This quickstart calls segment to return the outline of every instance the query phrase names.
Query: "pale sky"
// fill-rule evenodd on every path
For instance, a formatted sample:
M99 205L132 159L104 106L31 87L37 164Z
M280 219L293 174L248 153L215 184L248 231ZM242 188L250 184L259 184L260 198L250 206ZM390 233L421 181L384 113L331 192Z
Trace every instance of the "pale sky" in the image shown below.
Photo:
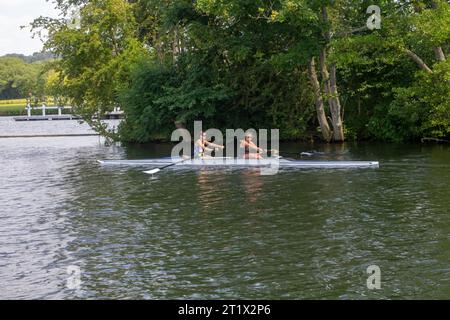
M32 39L30 29L20 29L20 26L27 25L35 18L41 16L58 17L58 11L54 9L54 5L51 0L48 2L45 0L0 0L0 56L9 53L18 53L27 55L31 55L32 53L41 51L43 46L41 41L38 38Z

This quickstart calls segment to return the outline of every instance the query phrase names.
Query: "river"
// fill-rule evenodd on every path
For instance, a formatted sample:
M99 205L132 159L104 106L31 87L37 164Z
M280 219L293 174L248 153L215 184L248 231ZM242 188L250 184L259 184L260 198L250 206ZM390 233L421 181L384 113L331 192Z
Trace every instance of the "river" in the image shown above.
M165 156L170 152L170 145L157 144L145 146L107 146L97 137L55 137L51 138L0 138L0 299L178 299L351 299L450 298L450 147L441 145L349 144L339 147L314 146L291 143L282 145L282 150L293 152L315 149L327 153L320 159L379 160L380 169L334 170L281 170L276 176L261 176L253 169L166 170L153 177L143 174L139 168L101 168L95 159L130 159ZM381 272L381 290L368 290L366 267L377 265ZM73 268L80 271L76 288L71 286Z

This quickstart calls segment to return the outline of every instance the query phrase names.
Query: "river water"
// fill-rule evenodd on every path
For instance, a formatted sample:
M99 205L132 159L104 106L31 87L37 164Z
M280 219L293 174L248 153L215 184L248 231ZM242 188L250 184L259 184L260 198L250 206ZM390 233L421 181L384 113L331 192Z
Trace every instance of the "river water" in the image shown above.
M327 153L319 159L379 160L381 169L333 170L281 170L276 176L261 176L253 169L166 170L153 177L142 174L142 168L101 168L95 159L134 159L169 155L171 146L159 144L144 146L107 146L97 137L55 137L51 138L0 138L0 299L90 299L94 298L153 299L237 299L293 299L450 298L450 148L446 146L364 144L326 147L297 144L282 144L283 150L293 152L315 149ZM381 290L369 290L367 286L367 266L377 265L381 272Z

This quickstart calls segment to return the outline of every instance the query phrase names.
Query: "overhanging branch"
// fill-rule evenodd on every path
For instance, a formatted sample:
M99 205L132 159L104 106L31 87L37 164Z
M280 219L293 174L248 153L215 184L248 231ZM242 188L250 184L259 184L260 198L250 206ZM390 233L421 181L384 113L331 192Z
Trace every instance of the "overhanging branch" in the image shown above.
M433 73L433 72L421 58L416 54L410 50L408 49L406 49L406 54L423 70L429 73Z

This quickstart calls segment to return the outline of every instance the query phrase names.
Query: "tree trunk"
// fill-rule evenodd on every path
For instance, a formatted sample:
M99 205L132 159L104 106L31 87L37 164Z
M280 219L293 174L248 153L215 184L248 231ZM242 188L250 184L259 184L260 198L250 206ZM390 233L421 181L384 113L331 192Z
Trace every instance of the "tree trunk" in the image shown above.
M437 60L441 62L446 60L446 58L443 50L442 47L435 47L434 50L436 57Z
M317 118L321 128L323 139L328 142L330 142L332 138L332 133L329 126L327 118L325 113L323 99L320 84L318 80L314 56L310 61L309 68L309 75L312 87L315 95L316 105Z
M331 66L330 81L330 91L332 96L331 98L332 102L332 106L330 110L331 111L332 119L333 133L334 141L339 142L343 142L345 139L344 135L342 118L341 111L341 107L340 100L338 92L336 74L336 67L334 64Z
M324 6L322 8L322 20L324 24L328 25L329 23L328 13L327 8L328 7ZM328 28L324 35L324 37L326 41L327 45L331 42L331 40L332 34L330 29Z
M338 93L337 86L336 71L336 67L334 64L331 68L331 76L328 70L327 63L327 51L330 45L332 34L330 28L325 32L324 36L326 44L321 53L321 57L320 61L321 67L322 77L324 84L324 91L327 97L331 114L331 118L333 129L333 140L336 142L343 142L345 139L343 129L343 124L342 120L340 99ZM325 24L329 24L329 20L327 8L326 6L322 6L322 19Z
M422 59L409 49L406 49L406 53L421 69L429 73L432 73L432 71Z
M320 58L320 66L324 91L326 99L327 97L329 107L331 111L333 102L331 96L331 91L330 78L326 63L326 48L323 48Z
M441 62L446 60L446 58L443 50L442 47L436 47L434 48L436 59ZM438 9L438 5L436 1L432 1L432 8L434 9Z

